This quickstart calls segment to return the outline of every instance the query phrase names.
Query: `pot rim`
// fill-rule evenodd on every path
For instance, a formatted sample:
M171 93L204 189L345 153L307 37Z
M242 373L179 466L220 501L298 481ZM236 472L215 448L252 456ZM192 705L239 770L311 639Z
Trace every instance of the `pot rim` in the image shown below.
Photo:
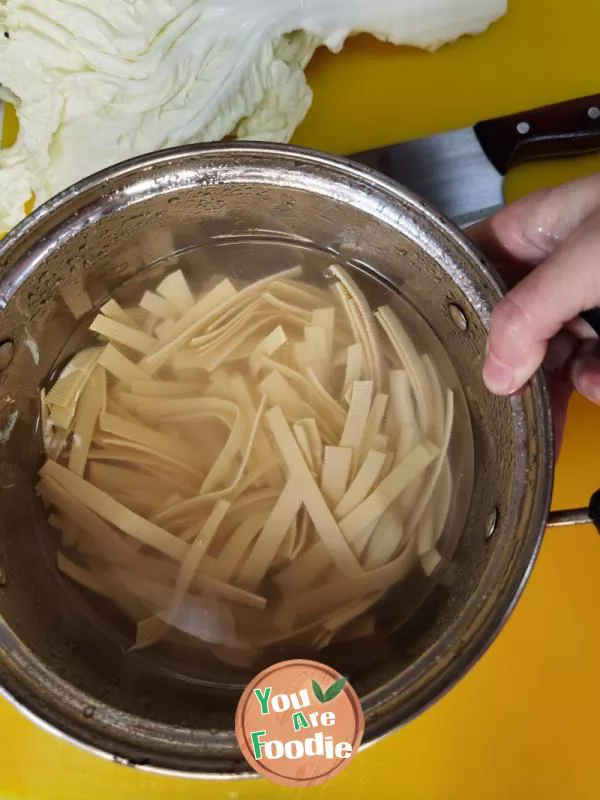
M434 679L416 691L410 703L396 709L384 708L383 698L376 699L372 710L375 718L368 726L362 746L368 746L407 722L438 699L456 683L490 646L514 608L525 586L538 553L550 505L554 469L552 424L548 391L543 375L539 371L530 382L539 432L540 477L536 489L529 531L500 595L486 596L485 574L454 625L424 654L402 673L403 679L426 657L435 660L444 655L446 666L437 670ZM462 231L413 192L367 167L343 158L289 145L249 142L232 142L177 147L148 154L114 165L83 179L47 201L9 232L0 245L0 260L31 237L32 250L41 243L36 239L36 228L56 215L58 225L70 217L60 218L60 211L71 201L95 190L102 190L103 184L173 162L178 164L203 156L271 156L298 161L328 169L331 178L342 175L348 179L358 179L406 205L458 247L473 265L479 269L498 298L504 293L501 281L493 267L489 265ZM111 751L106 733L102 736L98 730L92 733L69 718L74 734L68 733L67 716L57 716L44 702L36 703L30 691L24 685L22 693L0 686L0 693L41 727L93 753L155 773L212 779L225 779L248 776L245 772L202 772L171 767L154 754L144 764L133 758L124 758ZM15 276L12 270L0 279L0 312L35 268L35 263L30 270L23 270ZM458 650L451 642L455 627L470 613L478 622L464 647ZM376 695L389 694L400 681L397 677L376 691ZM43 238L45 247L52 246L53 230Z

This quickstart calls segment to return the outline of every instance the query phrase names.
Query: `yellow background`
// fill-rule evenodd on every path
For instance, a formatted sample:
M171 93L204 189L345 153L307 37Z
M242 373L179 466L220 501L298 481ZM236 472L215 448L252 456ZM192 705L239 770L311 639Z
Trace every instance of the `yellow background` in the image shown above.
M327 785L307 791L314 798L398 797L413 800L504 800L508 798L590 800L600 798L598 723L600 716L599 668L600 664L600 542L592 527L548 532L536 568L519 607L494 645L465 679L440 702L402 730L358 756L346 771ZM314 106L295 139L298 143L342 153L471 123L479 119L598 91L600 71L597 36L600 29L599 0L509 0L509 16L480 38L463 40L433 55L386 46L362 37L351 42L341 56L318 53L308 73L315 92ZM0 799L5 800L106 800L193 798L233 800L291 797L299 792L261 782L207 783L156 777L101 761L46 734L0 700ZM584 504L600 483L600 411L578 399L572 405L555 488L554 507ZM600 167L599 158L524 169L509 177L509 197Z

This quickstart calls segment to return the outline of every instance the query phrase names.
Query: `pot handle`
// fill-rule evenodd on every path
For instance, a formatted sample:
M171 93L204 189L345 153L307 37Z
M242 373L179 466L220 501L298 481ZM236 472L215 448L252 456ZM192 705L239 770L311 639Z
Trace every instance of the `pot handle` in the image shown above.
M550 512L546 526L550 528L555 527L564 527L582 524L594 524L600 534L600 488L592 496L588 508L563 510Z

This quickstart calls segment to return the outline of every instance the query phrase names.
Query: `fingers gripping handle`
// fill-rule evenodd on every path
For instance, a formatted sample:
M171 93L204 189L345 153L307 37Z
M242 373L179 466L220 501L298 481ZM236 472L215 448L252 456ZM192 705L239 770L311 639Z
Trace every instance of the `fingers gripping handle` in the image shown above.
M548 518L547 527L569 527L573 525L586 524L594 524L600 534L600 489L593 494L588 507L581 509L574 509L551 512Z

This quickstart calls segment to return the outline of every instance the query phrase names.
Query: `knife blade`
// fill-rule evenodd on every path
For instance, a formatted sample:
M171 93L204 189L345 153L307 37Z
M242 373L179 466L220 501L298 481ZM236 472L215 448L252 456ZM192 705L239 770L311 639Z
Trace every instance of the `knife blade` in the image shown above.
M355 153L350 158L375 169L392 178L420 195L457 224L464 227L496 211L504 205L503 187L505 176L510 169L518 164L539 159L551 159L600 152L600 93L495 119L482 121L471 127Z

